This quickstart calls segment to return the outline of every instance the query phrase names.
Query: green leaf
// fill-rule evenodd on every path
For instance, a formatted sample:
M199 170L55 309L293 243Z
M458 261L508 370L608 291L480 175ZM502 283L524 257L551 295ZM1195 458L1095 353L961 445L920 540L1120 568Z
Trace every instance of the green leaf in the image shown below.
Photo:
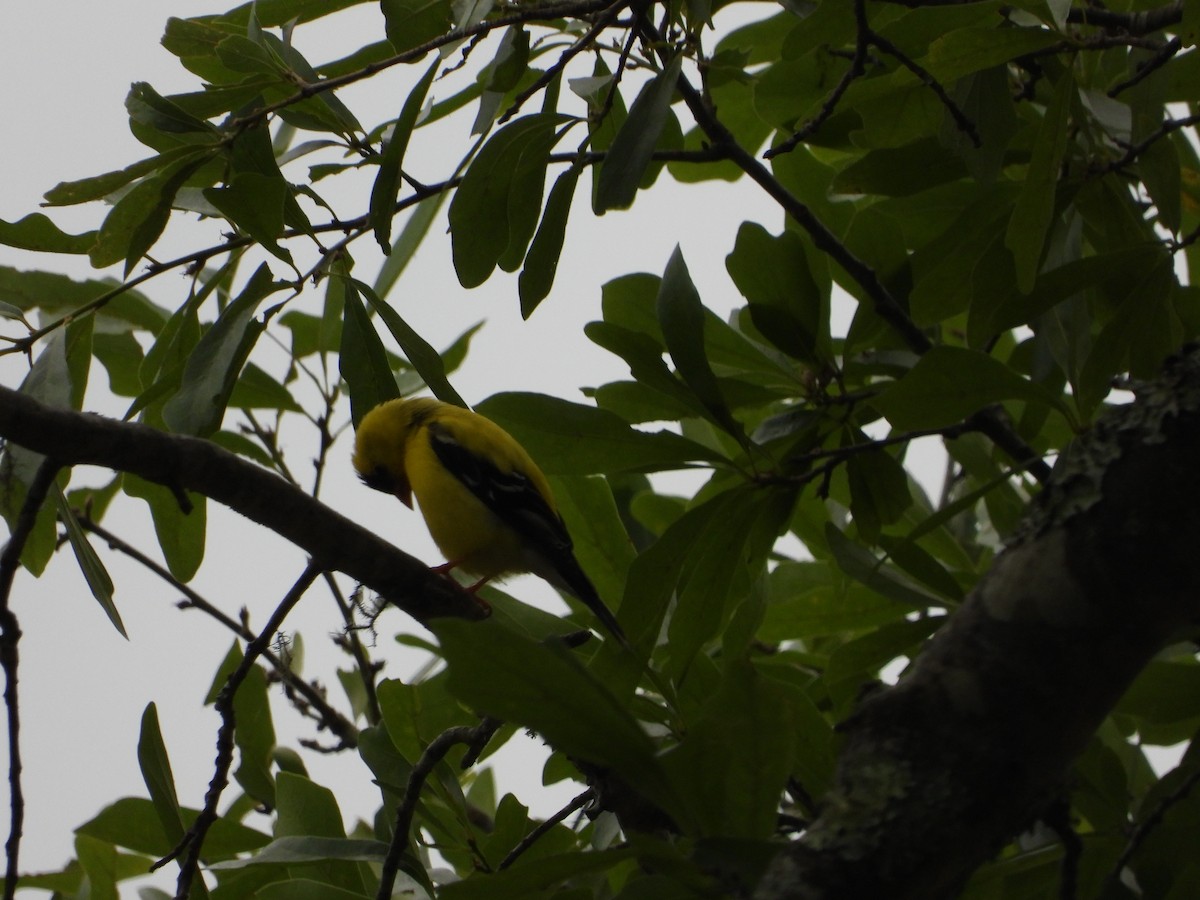
M275 830L277 838L291 837L308 838L345 839L342 816L333 792L307 778L287 772L280 772L278 779L278 818ZM349 859L355 857L339 856L317 857L331 859ZM325 849L329 849L336 843L330 840Z
M340 296L344 309L339 365L340 373L347 384L351 404L352 420L357 425L365 414L378 405L400 395L381 340L360 298L361 283L345 275L331 273L327 293L328 297Z
M368 286L360 282L355 282L358 288L397 342L411 365L438 399L466 408L466 403L452 386L447 377L447 364L442 355L413 329L407 323L392 306L386 303Z
M1174 260L1167 256L1160 256L1153 267L1137 273L1137 281L1122 299L1113 316L1104 325L1095 339L1083 365L1076 388L1078 406L1088 415L1108 396L1114 378L1127 368L1134 378L1150 378L1156 375L1163 359L1175 350L1182 335L1174 335L1169 309L1172 290L1176 283Z
M442 62L436 58L406 98L404 104L390 135L385 141L380 160L380 168L371 192L368 220L385 255L391 253L391 229L401 182L401 173L407 148L433 79Z
M851 456L847 461L846 468L851 494L851 513L860 535L873 543L881 527L898 521L912 503L907 473L899 462L883 449Z
M227 186L205 188L202 195L235 226L272 254L290 265L292 261L291 253L276 242L284 228L284 204L291 196L291 190L282 176L250 172L240 172L233 175Z
M275 882L258 889L254 893L255 900L371 900L371 896L360 891L348 890L319 881L302 878L290 878L285 881Z
M761 640L773 643L845 633L859 632L902 619L914 608L909 603L898 603L880 593L855 584L846 585L832 570L829 562L794 562L781 564L772 571L770 577L770 594L772 598L758 635Z
M36 309L55 316L71 313L103 296L112 294L116 283L112 281L98 280L76 281L61 274L36 270L26 271L0 266L0 301L9 304L24 314ZM131 331L142 329L158 332L167 319L165 312L135 290L128 290L111 297L94 315L103 325L103 331Z
M751 319L761 334L781 351L798 360L813 363L827 359L829 355L829 295L820 289L809 268L802 240L794 230L786 229L777 237L755 222L744 222L739 229L734 248L726 258L726 269L748 303Z
M848 538L831 521L825 524L825 538L839 568L843 573L874 591L898 604L902 604L905 612L939 606L943 601L871 554L866 548Z
M636 555L622 522L607 481L598 477L552 478L556 502L575 544L575 554L583 568L589 575L601 597L608 598L611 607L622 594L629 567Z
M982 346L996 335L1009 329L1032 322L1038 317L1090 289L1101 287L1110 291L1127 292L1133 289L1137 280L1167 256L1158 243L1120 248L1070 261L1040 273L1032 289L1024 293L1011 292L998 303L972 303L968 324L968 339L971 346Z
M544 185L548 154L560 136L556 130L567 118L556 113L537 113L513 121L496 132L481 149L469 167L450 204L449 215L454 265L461 284L469 288L483 284L497 265L511 272L518 267L536 228Z
M703 304L692 281L680 249L676 247L668 263L661 282L656 305L666 345L679 375L707 411L712 421L744 445L748 442L744 430L729 410L707 357L704 330L705 320Z
M90 543L59 486L55 484L51 489L57 505L59 517L63 524L74 554L91 592L117 631L124 637L129 639L113 599L114 587L110 576Z
M102 364L108 375L109 388L116 396L133 397L141 392L141 384L139 376L140 367L144 359L141 346L132 333L126 331L114 333L106 331L93 335L93 351L95 359Z
M630 847L616 849L562 854L542 859L531 865L515 865L505 870L482 877L476 877L441 885L438 892L439 900L525 900L529 898L548 896L544 891L557 885L593 874L601 876L635 857L637 851ZM568 896L563 892L556 892L558 896Z
M580 172L578 168L573 166L558 177L551 191L544 210L541 223L532 241L518 283L522 318L527 319L551 291L565 238L566 227Z
M907 430L941 429L959 423L974 413L994 403L1005 400L1022 400L1049 405L1067 415L1061 400L1039 384L1029 381L986 353L940 344L927 352L905 376L885 389L870 402L898 429Z
M284 385L253 363L247 363L232 390L227 405L232 408L245 409L267 409L300 412L301 408Z
M513 392L494 395L476 406L477 411L500 424L534 455L545 472L551 475L585 475L626 471L649 471L679 467L690 461L702 460L713 462L724 459L719 453L669 431L647 432L634 429L618 416L607 411L545 395Z
M690 726L681 743L663 756L662 764L678 795L686 798L702 835L766 840L775 833L779 800L792 769L798 723L791 717L790 692L782 683L763 677L746 661L730 660L716 692L706 705L701 718Z
M937 81L947 85L970 74L1005 64L1009 61L1053 45L1061 40L1061 36L1053 31L1042 28L994 27L969 27L951 31L939 37L930 45L928 54L921 62Z
M51 408L80 409L86 386L93 328L92 317L85 317L51 334L21 384L20 392ZM28 489L33 483L44 460L43 456L11 442L5 442L0 463L0 509L11 531L16 525L26 501ZM55 504L47 496L38 511L34 526L22 550L21 563L36 577L43 572L56 547ZM88 562L84 574L100 575ZM103 588L102 580L95 586Z
M175 842L166 837L153 803L148 799L127 797L115 801L90 820L77 828L76 832L160 859L175 847ZM226 817L219 817L213 824L206 837L204 846L206 859L219 860L238 854L252 851L269 843L269 836ZM184 809L182 813L185 822L189 827L198 814L198 810Z
M384 17L387 37L398 54L414 48L445 33L453 23L452 4L446 0L381 0L380 6Z
M41 213L30 213L13 224L0 219L0 244L30 251L81 254L86 254L96 239L98 232L92 231L77 235L68 234L59 229L51 220Z
M139 765L155 811L167 840L177 843L183 838L186 828L177 795L170 762L160 729L157 709L154 703L149 703L143 711L137 752Z
M119 900L116 869L118 854L115 846L91 838L86 835L76 833L75 845L76 855L84 872L88 886L88 897L97 900Z
M520 636L490 621L471 623L438 618L431 623L449 667L451 692L474 709L533 729L559 751L612 769L621 777L659 803L671 799L656 760L654 745L620 701L582 667L566 648L556 643L542 644Z
M1154 141L1138 158L1138 170L1149 194L1157 209L1159 221L1173 233L1178 233L1182 223L1182 175L1180 154L1170 137Z
M210 154L203 151L194 151L138 183L120 199L106 217L99 231L95 242L88 251L91 264L96 268L103 268L124 259L126 276L155 243L165 227L177 192L194 172L210 158Z
M705 643L725 633L736 606L746 603L753 583L765 574L765 558L785 524L795 499L795 491L762 489L752 486L741 486L718 494L722 510L721 514L709 520L707 526L694 537L678 579L674 609L667 633L668 671L681 678Z
M230 396L247 358L265 327L262 322L254 318L254 313L263 299L284 286L273 281L269 268L264 263L256 271L237 298L226 307L203 335L185 364L180 389L163 408L163 420L174 432L201 436L210 435L219 428Z
M696 396L671 372L662 358L665 349L660 341L646 334L606 322L590 322L584 329L586 336L596 344L625 360L636 383L645 388L652 389L661 395L660 400L673 408L673 412L664 418L679 419L705 416L706 411Z
M927 138L900 146L874 149L849 164L837 174L831 187L832 193L842 195L879 194L890 197L903 197L915 194L963 177L966 173L966 166L959 155L933 138Z
M1069 70L1063 70L1034 141L1032 157L1011 219L1006 232L1005 243L1012 253L1016 264L1018 285L1024 294L1033 288L1054 211L1056 192L1062 161L1067 147L1070 110L1077 86Z
M135 180L147 176L156 171L165 169L182 158L193 156L196 152L195 148L188 146L174 148L152 157L136 162L125 168L70 182L61 182L43 195L47 206L66 206L103 199Z
M849 702L860 694L860 687L864 682L876 678L881 668L901 656L915 657L918 646L945 623L946 616L934 616L888 624L843 644L834 651L822 679L830 690L835 693L835 702Z
M272 753L275 747L275 734L271 715L266 672L258 665L251 668L235 694L233 704L236 727L234 733L235 743L238 749L239 764L234 773L235 781L255 800L269 807L275 806L277 801L276 783L271 771ZM278 835L280 824L277 822L276 829Z
M335 92L328 91L317 93L297 103L290 104L279 110L279 116L290 125L311 130L332 132L341 135L362 133L364 129L352 112L342 101ZM294 44L266 31L258 31L255 39L271 51L286 67L291 80L296 80L309 85L318 83L322 78Z
M602 214L611 209L622 209L630 206L642 181L667 121L683 61L683 54L676 54L662 71L643 87L609 148L599 173L593 205L595 213Z
M130 473L123 475L123 490L127 495L143 499L149 505L156 534L163 556L173 577L184 583L190 581L198 569L204 555L206 524L206 498L202 495L190 493L185 494L190 509L186 512L180 508L180 501L171 490L161 485L146 481Z
M125 106L131 122L147 126L163 133L178 135L199 135L204 142L216 143L220 138L220 133L214 126L193 116L177 104L160 95L147 82L134 82L125 100Z

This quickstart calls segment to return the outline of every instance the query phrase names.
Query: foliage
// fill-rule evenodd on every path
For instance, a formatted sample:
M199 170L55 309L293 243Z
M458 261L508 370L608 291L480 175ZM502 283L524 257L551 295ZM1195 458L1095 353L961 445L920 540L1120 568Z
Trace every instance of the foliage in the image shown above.
M865 689L915 656L982 575L1060 450L1127 387L1200 331L1200 303L1186 276L1200 263L1200 163L1195 142L1200 85L1196 5L1123 1L1102 9L1057 0L649 4L584 0L509 5L381 0L384 29L347 57L306 60L295 41L357 1L262 0L224 13L167 23L163 44L198 80L197 90L170 96L138 83L125 99L130 127L149 155L120 170L58 185L45 194L50 208L106 200L110 205L94 232L69 236L42 213L0 225L0 243L34 252L86 254L95 268L122 267L124 281L73 282L49 271L0 270L0 312L9 322L6 351L36 355L20 390L50 405L83 410L92 360L100 362L129 419L212 441L291 479L275 437L284 421L308 421L321 468L343 423L386 397L427 387L445 400L473 332L438 354L388 301L417 248L448 221L454 267L464 288L513 272L523 316L549 297L572 218L631 207L660 180L740 179L779 203L781 225L742 224L725 263L745 302L727 321L710 312L679 251L655 274L631 273L602 286L602 313L586 337L628 364L630 378L589 389L590 403L499 393L477 407L512 432L552 475L581 558L643 657L608 641L573 646L556 638L589 621L578 612L565 622L490 587L491 621L434 620L425 676L377 681L369 650L348 630L344 698L326 698L270 648L288 605L257 635L213 607L238 638L213 681L225 765L242 794L218 813L221 778L200 811L180 802L154 706L145 715L137 751L149 797L123 797L76 829L76 860L19 884L63 896L104 897L157 860L176 860L191 897L352 898L403 896L698 898L748 894L780 840L804 827L832 780L838 724ZM1077 763L1069 816L1080 843L1064 845L1082 897L1133 879L1148 896L1189 896L1197 870L1178 861L1195 835L1195 752L1159 779L1143 748L1190 740L1197 723L1194 654L1183 648L1149 667ZM64 537L116 628L123 625L95 538L110 536L105 511L116 493L149 503L170 579L186 584L203 562L205 499L127 475L101 490L71 490L65 475L38 480L40 457L10 442L4 455L4 512L30 572L44 570ZM273 679L368 765L381 792L378 810L343 810L293 748L277 746L267 696ZM588 786L563 815L539 821L526 797L496 796L485 759L523 727L550 746L544 777ZM972 898L1055 896L1064 849L1034 833L1008 846L965 889ZM340 89L415 65L394 119L361 123ZM165 230L185 212L222 221L228 237L170 262L150 255ZM930 497L906 468L916 439L932 437L947 450L945 488ZM417 180L407 160L435 126L457 129L436 180ZM333 214L325 185L369 174L353 219ZM360 239L377 241L390 256L374 281L355 270L352 249ZM664 493L659 472L703 472L692 497ZM174 269L190 274L184 292L147 283ZM270 374L266 337L289 353L283 374ZM833 331L831 309L853 300L849 329ZM27 499L52 495L24 525Z

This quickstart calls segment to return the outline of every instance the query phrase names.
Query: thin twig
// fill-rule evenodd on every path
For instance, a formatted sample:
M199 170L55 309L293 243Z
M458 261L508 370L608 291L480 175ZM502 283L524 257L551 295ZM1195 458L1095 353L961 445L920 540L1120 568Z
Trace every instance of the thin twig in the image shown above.
M208 615L239 637L250 642L256 636L240 622L228 615L187 585L179 581L165 568L113 533L84 515L79 515L80 526L105 541L109 548L130 558L166 582L185 597L178 605L181 609L194 608ZM324 727L337 736L344 746L357 747L358 731L353 722L333 707L319 690L296 674L282 658L268 648L261 655L268 661L283 683L301 695L306 702L319 711L318 727Z
M865 73L868 50L873 46L893 57L919 79L923 85L933 91L954 119L959 129L967 134L976 148L981 146L982 142L975 124L949 95L941 83L891 41L870 28L865 9L865 0L855 0L856 39L850 67L826 98L817 114L786 140L764 152L764 158L769 159L789 152L812 135L829 119L850 84Z
M601 32L612 25L613 21L631 0L620 0L599 15L588 31L562 52L557 60L537 79L517 96L498 121L502 125L516 114L528 100L552 82L575 56L592 46L595 39Z
M1170 61L1182 47L1182 42L1180 36L1175 36L1170 40L1148 60L1139 65L1135 73L1108 90L1107 95L1114 98L1125 90L1138 84Z
M1114 884L1119 883L1122 873L1142 844L1161 823L1171 808L1185 799L1200 780L1200 767L1197 767L1183 780L1177 788L1160 800L1145 818L1135 828L1124 849L1107 876L1107 881Z
M919 79L927 87L935 94L954 120L959 129L967 134L976 148L982 147L982 141L975 124L948 94L942 84L929 72L909 57L897 45L872 30L870 42L885 53L892 56Z
M352 608L331 573L325 573L324 578L346 626L344 634L344 645L354 659L362 681L366 698L366 712L368 721L373 725L383 720L378 698L375 681L376 666L370 660L354 626Z
M1122 12L1109 10L1097 5L1086 5L1073 7L1068 11L1067 20L1069 24L1090 25L1138 35L1153 33L1182 22L1183 0L1173 0L1161 7L1135 12Z
M1141 141L1128 147L1124 156L1108 165L1105 170L1106 172L1120 169L1132 163L1152 145L1175 131L1200 124L1200 114L1187 116L1179 119L1167 119L1156 130Z
M6 868L3 900L12 900L17 889L19 853L23 832L24 810L18 683L19 657L18 646L22 633L10 603L12 586L22 553L36 522L38 513L60 469L60 464L48 456L41 463L30 485L16 523L0 557L0 662L5 678L4 699L7 717L9 766L8 777L10 796L10 826L6 846Z
M864 74L871 32L867 24L865 9L865 0L855 0L855 14L857 23L855 48L849 69L845 72L839 82L825 98L819 112L786 140L764 152L763 156L767 159L790 152L816 132L832 115L845 92L852 82Z
M497 870L503 870L511 865L540 838L573 813L580 809L593 799L595 795L593 789L589 788L579 794L566 805L552 816L541 823L517 843L498 865Z
M499 724L490 718L486 718L477 725L452 727L438 735L425 749L409 775L401 802L397 808L392 837L381 871L379 888L376 894L377 900L390 900L401 861L408 847L410 830L422 787L435 768L455 745L463 744L473 747L477 745L481 733L487 733L489 738Z
M204 806L178 846L167 855L153 864L152 870L159 868L186 850L186 858L182 861L177 883L175 900L189 900L192 882L197 873L205 835L218 817L217 806L227 784L233 759L236 722L234 699L237 691L259 658L266 652L285 619L321 571L316 564L310 563L274 611L260 634L247 644L243 657L236 669L230 674L213 704L222 721L217 737L217 754L213 776L206 793Z

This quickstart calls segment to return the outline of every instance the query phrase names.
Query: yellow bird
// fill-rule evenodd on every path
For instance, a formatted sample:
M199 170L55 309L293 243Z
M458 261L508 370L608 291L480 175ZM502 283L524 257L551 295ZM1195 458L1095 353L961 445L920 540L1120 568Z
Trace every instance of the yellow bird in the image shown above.
M465 409L429 398L391 400L376 407L364 416L356 431L353 465L365 485L396 496L411 509L414 495L432 538L447 559L443 572L455 567L480 579L467 590L475 591L490 580L510 573L531 572L584 603L622 644L628 644L623 631L576 560L573 545L544 474L521 445L491 420Z

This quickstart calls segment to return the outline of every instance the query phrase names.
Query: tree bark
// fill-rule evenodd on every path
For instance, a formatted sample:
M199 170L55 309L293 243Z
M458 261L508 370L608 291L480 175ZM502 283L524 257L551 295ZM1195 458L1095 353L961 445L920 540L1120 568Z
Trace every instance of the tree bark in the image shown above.
M168 487L181 496L189 490L209 497L272 530L306 551L323 570L339 570L353 577L423 623L436 616L482 619L487 613L476 598L374 534L322 504L282 478L206 440L166 433L144 425L45 406L17 391L0 386L0 438L57 460L64 465L89 464L129 473Z
M811 827L777 856L755 893L757 900L828 900L848 898L931 899L955 896L972 872L1035 820L1065 790L1067 769L1137 674L1154 655L1200 617L1200 453L1200 349L1170 360L1160 378L1138 388L1135 402L1114 409L1071 445L1005 551L897 685L872 696L846 721L835 786Z

